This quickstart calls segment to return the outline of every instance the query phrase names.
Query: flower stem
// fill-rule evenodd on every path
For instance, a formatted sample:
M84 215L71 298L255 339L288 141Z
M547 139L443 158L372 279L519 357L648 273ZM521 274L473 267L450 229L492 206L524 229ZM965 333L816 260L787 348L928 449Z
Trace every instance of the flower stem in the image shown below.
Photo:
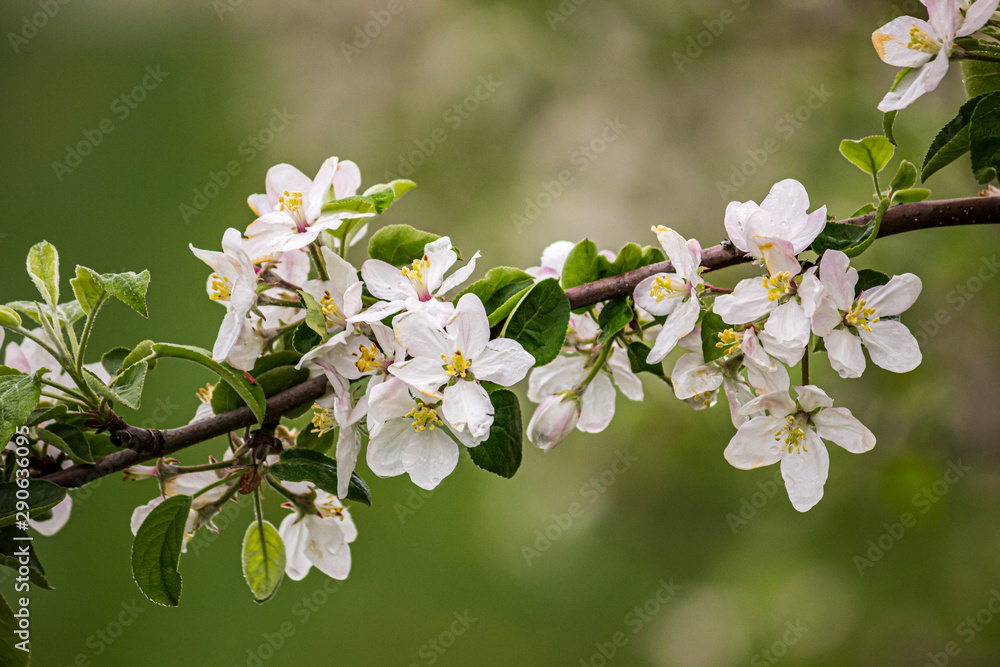
M213 483L208 485L192 495L192 499L196 498L217 487L238 478L244 474L242 470L234 473Z
M213 463L189 466L174 466L179 474L184 474L209 471L230 467L239 463L240 462L234 459L230 459Z
M593 366L588 374L581 383L572 390L580 395L601 369L609 356L613 345L610 340L602 348Z
M263 544L265 540L265 535L263 521L264 521L262 508L260 486L253 491L255 515L257 523L260 538Z
M82 374L85 354L92 331L93 325L99 311L103 306L108 297L105 293L92 307L87 317L83 331L81 335L76 361L76 369L78 374ZM71 326L66 328L72 330Z
M317 243L313 243L308 246L310 257L314 266L316 268L318 275L320 281L329 281L329 275L318 244Z
M803 386L810 385L809 372L809 347L808 343L801 362L802 382Z

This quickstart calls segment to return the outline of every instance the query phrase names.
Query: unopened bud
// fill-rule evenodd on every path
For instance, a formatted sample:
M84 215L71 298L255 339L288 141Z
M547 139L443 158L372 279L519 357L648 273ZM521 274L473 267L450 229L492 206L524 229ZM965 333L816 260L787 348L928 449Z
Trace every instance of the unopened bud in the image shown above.
M581 412L581 404L579 396L574 391L567 391L550 396L543 400L536 409L529 423L527 430L528 439L537 447L546 452L549 451L567 437L577 425Z

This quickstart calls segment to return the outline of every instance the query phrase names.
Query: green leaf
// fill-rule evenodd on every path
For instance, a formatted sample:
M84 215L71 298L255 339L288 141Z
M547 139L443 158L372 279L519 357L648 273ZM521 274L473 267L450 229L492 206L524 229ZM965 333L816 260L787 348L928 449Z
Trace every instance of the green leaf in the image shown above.
M418 230L408 225L397 224L384 227L373 234L369 241L368 251L371 258L383 261L395 266L403 266L423 257L425 245L439 239L438 235Z
M599 276L604 277L619 275L638 268L642 265L644 249L635 243L629 243L621 248L614 261L610 261L603 255L598 254Z
M719 335L724 331L731 329L732 327L723 321L721 317L712 311L707 311L702 319L701 328L702 350L705 362L710 362L725 356L725 349L716 345L722 341Z
M144 361L131 366L111 381L110 389L123 404L134 410L138 410L141 404L141 398L148 366Z
M307 369L295 369L294 366L302 356L292 349L259 357L250 372L267 398L307 380L309 373ZM220 383L213 391L211 402L214 414L219 414L239 408L247 404L228 384Z
M889 200L883 197L871 220L864 226L832 222L828 222L824 229L813 243L811 247L816 254L821 254L827 250L840 250L850 257L854 257L859 255L870 246L877 236L880 228L882 218L889 205Z
M97 280L96 273L89 269L78 265L76 268L76 277L70 280L70 283L77 300L84 312L89 313L105 295L106 291Z
M140 526L133 541L131 560L133 578L144 595L153 602L165 606L178 606L182 590L182 579L178 569L186 525L191 507L192 497L184 495L177 495L168 498L154 508Z
M519 342L523 348L535 357L537 367L548 364L558 356L568 329L570 314L570 305L568 299L555 278L549 278L536 284L517 305L508 318L501 335Z
M496 389L490 393L490 399L494 409L494 419L488 439L476 446L467 449L472 460L478 467L508 479L512 478L518 470L522 457L522 423L519 401L514 393L506 389Z
M633 312L628 297L619 297L605 303L598 317L598 325L602 330L597 339L597 344L604 344L610 340L630 323L633 317Z
M17 428L24 425L39 401L40 395L42 389L40 379L42 370L32 375L21 374L0 376L0 443L8 443L14 435Z
M336 441L337 433L336 429L328 431L320 436L320 431L311 423L304 427L300 432L296 439L295 448L304 449L315 451L325 455L331 449Z
M189 360L204 366L215 373L238 393L237 394L246 402L259 422L263 422L266 405L264 393L260 386L247 380L243 373L233 370L230 366L221 364L213 360L210 352L197 347L162 343L157 343L152 346L156 355L160 357L169 357Z
M631 369L633 373L648 372L666 381L669 381L663 369L662 363L653 364L649 364L646 360L651 351L650 347L640 341L629 342L627 351Z
M843 156L863 171L873 175L879 173L886 165L894 154L894 146L885 136L875 135L859 140L843 140L840 145L840 151Z
M1000 94L993 94L988 96L978 104L972 114L972 120L970 126L970 144L971 164L974 174L981 184L993 180L1000 169Z
M896 173L890 184L890 190L896 191L911 188L916 183L917 177L917 169L912 163L904 159L900 163Z
M101 362L102 366L110 376L116 376L124 367L124 362L132 352L129 348L123 347L115 347L105 353L102 357Z
M27 486L28 498L17 498L18 489L23 494L25 490L17 482L6 482L0 483L0 527L11 525L17 521L19 512L18 507L19 502L25 503L26 509L19 510L21 513L26 512L32 517L50 509L63 500L66 495L66 489L45 480L30 479Z
M970 147L970 126L974 110L984 98L976 97L962 105L957 115L940 130L931 144L924 159L921 174L921 180L925 181L933 174L968 152Z
M534 283L533 277L519 269L511 267L496 267L487 272L484 278L471 284L454 299L456 303L465 293L472 293L479 296L485 307L491 328L506 317L513 309Z
M45 240L31 247L27 259L27 271L36 287L44 299L50 306L55 307L59 301L59 257L56 248Z
M70 425L54 422L45 427L37 427L38 435L42 440L70 456L76 462L90 464L94 463L89 443L84 433L78 428Z
M88 267L77 266L77 280L81 280L84 275L89 285L95 284L112 296L131 308L144 317L148 317L148 311L145 297L150 281L149 271L145 270L138 274L131 272L116 274L98 274ZM88 301L88 306L95 305L89 302L95 297L90 292L91 287L87 287L86 297Z
M277 529L268 521L254 522L249 525L243 541L242 550L242 564L244 576L257 602L262 603L270 599L276 592L283 578L286 562L286 553L283 541Z
M326 323L326 317L322 311L322 306L316 301L314 297L304 290L297 292L306 308L306 316L304 321L309 328L319 336L321 341L326 341L328 337L328 333Z
M860 217L866 215L875 211L876 209L875 205L869 202L863 205L849 216L851 218Z
M0 325L10 327L20 327L22 324L22 320L16 311L7 306L0 305Z
M652 246L645 246L642 250L642 257L640 263L640 267L650 266L649 265L666 261L666 255L660 247Z
M146 340L139 343L124 360L121 368L126 369L140 361L146 361L150 371L154 370L156 366L156 361L155 354L153 350L154 341L150 340Z
M924 188L911 188L900 190L894 193L893 202L897 204L921 202L926 199L931 195L931 190Z
M567 255L561 274L561 286L566 289L597 280L600 276L600 267L598 251L594 242L588 239L583 239L574 246Z
M30 541L14 539L23 536L23 532L15 526L6 526L0 530L0 564L14 570L19 570L21 566L26 566L28 570L28 577L32 585L47 590L54 589L47 581L44 570L38 558Z
M864 291L873 287L887 284L891 278L887 275L879 271L870 269L862 269L858 271L858 279L855 288L855 298Z
M282 452L279 462L268 467L268 471L278 479L291 482L311 482L317 487L332 494L337 494L337 463L320 452L296 448ZM348 493L346 498L370 506L371 502L370 492L367 485L356 473L352 473Z
M323 342L323 338L310 327L307 322L301 322L293 331L292 346L294 351L300 354L304 354Z
M64 404L60 403L55 406L39 408L35 409L29 416L26 423L27 427L33 427L43 422L55 419L67 413L69 408Z
M23 641L16 633L20 630L18 620L4 598L0 595L0 663L7 667L28 667L30 663L30 645L28 652L16 647Z
M969 98L975 98L990 93L1000 91L1000 63L989 62L974 60L962 60L961 65L965 87Z

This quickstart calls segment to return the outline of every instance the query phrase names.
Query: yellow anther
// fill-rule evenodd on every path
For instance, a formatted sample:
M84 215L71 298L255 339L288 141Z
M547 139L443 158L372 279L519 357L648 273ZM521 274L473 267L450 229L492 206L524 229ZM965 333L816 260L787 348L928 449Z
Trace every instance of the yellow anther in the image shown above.
M345 326L346 319L330 293L327 289L319 302L321 307L321 311L325 318L327 327L336 326Z
M783 440L782 451L787 451L788 453L799 452L807 452L806 443L806 434L805 430L797 417L789 414L786 418L786 425L774 433L775 440L779 441Z
M787 294L791 291L791 273L786 271L777 273L770 277L766 277L762 279L762 286L768 290L768 297L769 301L774 301L779 299Z
M718 336L721 342L716 343L716 347L723 349L724 354L729 355L733 354L740 347L742 340L742 336L730 328L718 333Z
M436 410L429 408L424 404L418 401L417 406L404 416L413 419L412 427L418 432L422 432L426 429L433 430L437 426L443 425L442 421L438 416Z
M359 352L351 354L357 358L355 365L359 371L363 373L385 369L385 358L379 350L373 341L367 349L363 344L359 344Z
M315 412L311 421L312 425L316 428L320 437L331 431L337 428L337 423L333 414L332 410L324 408L318 404L314 404L312 407Z
M661 275L656 277L650 287L650 296L654 298L659 302L670 297L675 293L683 290L683 286L675 286L670 277Z
M414 260L409 267L402 267L400 270L401 275L411 281L416 287L423 287L423 272L429 268L430 264L429 260L426 255L422 259Z
M210 384L207 384L206 387L202 388L197 391L197 396L199 400L204 404L209 404L213 396L214 386Z
M916 24L914 23L910 30L911 41L906 45L909 49L925 53L934 54L940 50L942 45L939 41L935 40Z
M346 507L334 504L335 496L327 496L327 498L324 502L316 503L316 508L323 517L329 518L336 517L342 521L345 518L343 513Z
M224 300L230 298L232 291L232 284L228 277L222 276L220 277L217 273L213 273L210 278L210 286L211 290L210 295L210 300Z
M859 299L854 308L845 315L845 319L846 323L856 328L860 328L871 333L870 323L878 322L880 318L876 317L871 319L876 309L872 307L865 307L865 299Z
M448 357L442 353L441 357L444 364L444 368L449 376L463 378L465 377L470 366L471 362L465 359L461 351L459 349L451 358L451 363L448 363Z
M302 206L303 196L302 192L298 191L289 192L287 189L278 199L278 209L290 213L294 213L300 210Z

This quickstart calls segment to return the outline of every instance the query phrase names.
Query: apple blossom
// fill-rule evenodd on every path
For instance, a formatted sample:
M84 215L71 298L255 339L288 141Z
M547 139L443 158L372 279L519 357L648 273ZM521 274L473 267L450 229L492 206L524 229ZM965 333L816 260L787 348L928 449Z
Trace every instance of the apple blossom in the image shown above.
M351 564L350 544L357 539L357 530L348 510L335 495L315 489L310 483L285 483L286 488L301 489L306 498L300 503L289 504L294 511L283 519L278 530L285 546L286 556L285 574L291 579L297 581L304 579L313 565L332 579L344 580L349 575Z
M731 241L736 248L759 259L765 258L760 244L766 240L787 242L791 247L793 256L806 250L825 227L827 214L825 205L808 214L809 198L803 185L794 179L786 179L775 184L759 206L753 201L742 202L734 201L728 205L725 214L725 227Z
M527 436L530 442L543 451L548 452L567 437L577 425L581 415L581 400L579 395L571 390L567 390L544 398L537 407L527 427Z

